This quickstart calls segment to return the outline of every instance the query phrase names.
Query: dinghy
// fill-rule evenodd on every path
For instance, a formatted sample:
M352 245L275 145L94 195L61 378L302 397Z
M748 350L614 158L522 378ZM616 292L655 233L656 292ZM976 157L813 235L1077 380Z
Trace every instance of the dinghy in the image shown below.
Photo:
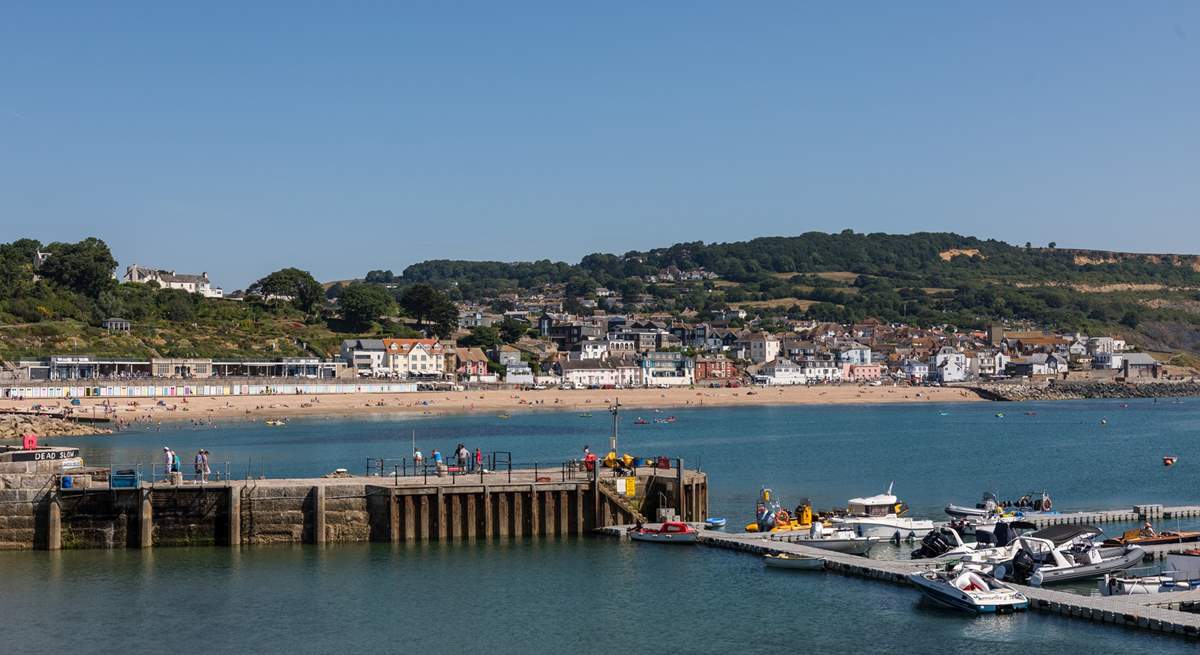
M693 544L698 542L698 531L685 523L677 521L669 521L664 523L657 529L642 527L630 528L629 535L632 540L663 543L682 544Z
M721 529L725 527L728 521L724 518L711 517L705 520L705 526L709 529Z
M948 571L929 571L911 574L908 579L927 597L936 602L954 608L975 613L1007 613L1026 609L1029 604L1028 598L1011 587L991 576L977 571L957 569Z
M764 563L767 567L792 569L797 570L819 570L824 568L825 561L819 558L793 554L782 553L778 554L768 554L764 556Z

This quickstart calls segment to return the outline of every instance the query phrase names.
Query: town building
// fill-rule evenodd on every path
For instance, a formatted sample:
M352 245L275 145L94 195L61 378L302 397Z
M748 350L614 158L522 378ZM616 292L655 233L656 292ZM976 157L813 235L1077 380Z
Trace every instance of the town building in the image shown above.
M385 371L393 377L402 378L443 378L446 371L445 367L444 346L435 338L427 339L384 339L385 353Z
M126 282L139 283L157 283L161 288L182 290L191 293L199 294L208 298L221 298L225 295L221 288L212 287L206 271L198 275L188 274L178 274L174 271L146 268L136 265L127 267L125 278Z
M340 357L345 364L361 376L372 376L380 374L385 368L385 356L386 352L383 340L379 339L348 339L342 341L340 349Z
M694 361L694 376L696 381L704 380L709 381L730 380L738 378L737 368L733 362L722 355L702 355L696 357Z

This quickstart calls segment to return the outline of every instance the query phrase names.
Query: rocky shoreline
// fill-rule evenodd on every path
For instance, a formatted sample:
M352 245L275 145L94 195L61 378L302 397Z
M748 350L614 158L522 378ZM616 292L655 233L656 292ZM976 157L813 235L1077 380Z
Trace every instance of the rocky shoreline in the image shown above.
M86 436L105 434L111 434L113 430L86 423L78 422L60 418L41 416L13 414L0 414L0 439L19 439L23 434L32 433L39 437Z
M1006 384L992 384L980 385L975 389L982 397L1002 401L1063 400L1093 399L1172 398L1190 396L1200 396L1200 382L1144 382L1134 383L1050 381L1046 383Z

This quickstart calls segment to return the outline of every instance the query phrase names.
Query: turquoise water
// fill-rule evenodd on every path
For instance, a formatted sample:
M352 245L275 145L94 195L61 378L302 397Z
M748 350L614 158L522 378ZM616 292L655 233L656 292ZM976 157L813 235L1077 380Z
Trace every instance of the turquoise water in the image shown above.
M22 618L7 623L0 653L196 650L211 652L322 652L350 648L436 652L651 652L670 642L685 652L783 652L800 650L1026 653L1095 652L1194 652L1194 645L1173 639L1032 614L974 619L929 606L911 589L826 574L765 571L754 557L706 548L661 548L597 539L401 547L379 544L278 547L0 553L0 616ZM1112 402L669 410L680 419L673 425L631 426L635 410L626 415L621 449L645 455L679 455L710 472L712 514L748 521L759 485L772 485L786 502L805 494L820 507L840 505L851 496L878 493L891 481L918 514L936 518L947 501L972 503L986 487L1008 496L1048 488L1061 509L1118 507L1138 502L1195 502L1200 461L1200 402ZM490 416L299 420L280 430L246 422L78 440L90 462L152 462L165 444L186 455L203 446L243 475L249 460L272 476L322 474L338 466L361 472L367 457L403 457L415 428L420 446L448 451L459 441L485 450L512 450L515 461L553 463L576 455L585 443L598 450L606 443L607 417L580 418L568 413L528 413L502 421ZM1179 455L1175 468L1163 469L1161 455Z

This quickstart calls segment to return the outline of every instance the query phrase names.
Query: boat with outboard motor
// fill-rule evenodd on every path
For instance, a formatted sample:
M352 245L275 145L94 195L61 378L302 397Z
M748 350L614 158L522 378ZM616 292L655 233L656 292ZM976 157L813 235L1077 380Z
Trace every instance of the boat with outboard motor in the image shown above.
M976 613L1008 613L1026 609L1029 605L1028 597L991 575L959 566L954 566L946 570L925 571L909 575L909 579L927 598L953 608Z
M916 519L905 515L909 508L892 493L894 485L890 483L885 493L873 496L849 499L846 514L830 518L834 528L852 530L862 537L874 537L884 539L920 539L934 529L933 521L926 519Z
M1019 545L1010 563L1002 572L1008 572L1014 581L1037 586L1096 577L1134 567L1144 559L1145 551L1139 546L1103 547L1094 543L1094 538L1103 533L1101 529L1089 525L1055 525L1032 533L1019 536L1015 543ZM992 571L1000 577L1005 577L997 567Z
M747 532L778 532L801 531L809 530L813 523L813 515L811 503L807 498L802 498L794 511L790 512L782 507L780 502L774 495L771 489L765 487L760 489L759 497L755 510L755 521L744 526Z
M699 531L687 524L679 521L670 521L662 523L658 529L644 527L639 525L629 529L629 537L633 540L650 542L680 544L693 544L698 542Z
M1102 596L1155 594L1185 591L1200 590L1200 548L1187 551L1167 554L1164 569L1160 574L1144 576L1132 576L1120 574L1106 574L1098 583L1098 589Z
M1151 527L1142 527L1144 528L1125 531L1121 537L1107 539L1102 542L1102 546L1120 546L1128 544L1136 544L1141 546L1186 543L1200 541L1200 531L1171 531L1155 532Z
M973 518L980 518L989 517L997 513L999 506L999 500L994 492L988 491L983 494L982 500L973 507L969 507L952 504L948 504L945 508L945 512L950 516L957 519L972 517Z
M767 537L772 540L781 541L852 555L866 555L874 545L883 540L876 537L863 537L852 531L831 529L819 523L814 523L806 534L795 531L773 532Z

